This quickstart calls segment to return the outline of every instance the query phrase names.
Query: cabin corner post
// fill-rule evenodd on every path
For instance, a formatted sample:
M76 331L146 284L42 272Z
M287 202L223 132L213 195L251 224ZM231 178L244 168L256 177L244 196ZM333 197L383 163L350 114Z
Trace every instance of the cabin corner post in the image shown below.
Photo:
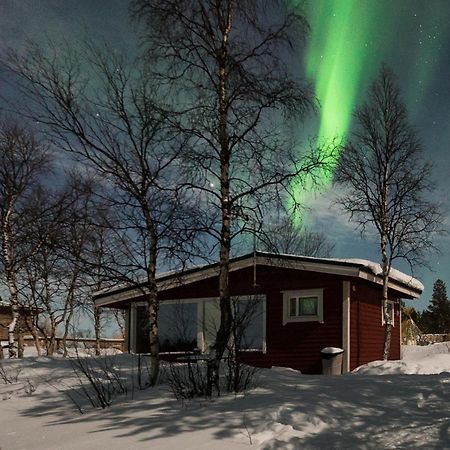
M129 350L130 353L136 353L136 349L137 317L137 306L135 302L134 302L130 304L129 313L129 330L128 334L129 338L128 342Z
M343 355L343 366L342 370L344 374L350 371L350 306L350 292L351 290L350 281L343 281L343 304L342 327L342 343L344 352Z
M128 305L126 310L125 311L125 322L124 341L124 351L128 353L131 353L130 341L131 331L131 307L132 306Z

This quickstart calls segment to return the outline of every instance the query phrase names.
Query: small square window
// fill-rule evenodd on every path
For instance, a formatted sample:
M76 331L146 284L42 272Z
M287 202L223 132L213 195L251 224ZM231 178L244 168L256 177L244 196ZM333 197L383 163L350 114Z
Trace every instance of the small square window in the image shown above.
M316 296L314 297L303 297L299 298L299 316L317 316L318 304L318 297Z
M291 322L323 321L323 289L308 289L310 290L292 291L283 291L283 324Z

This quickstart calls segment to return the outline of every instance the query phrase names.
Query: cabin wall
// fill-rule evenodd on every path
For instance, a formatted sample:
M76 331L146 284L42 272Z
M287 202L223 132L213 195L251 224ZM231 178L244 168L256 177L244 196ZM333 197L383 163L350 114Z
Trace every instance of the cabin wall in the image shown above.
M350 362L350 370L371 361L382 359L384 336L381 311L381 286L362 280L350 279L342 276L294 270L289 268L278 268L258 265L256 273L256 284L252 267L230 272L230 290L232 296L266 295L266 310L265 351L251 351L242 353L242 360L253 365L263 367L280 366L293 368L307 374L322 373L320 350L329 346L343 348L343 283L350 280ZM283 324L283 291L290 290L316 289L323 288L323 322L300 322ZM209 299L218 297L218 276L161 291L160 301L180 299ZM395 308L395 324L392 331L391 359L400 359L400 324L399 305L397 301Z
M305 373L322 373L320 352L322 348L329 346L342 347L342 281L339 277L309 272L300 272L287 269L266 269L261 275L267 295L267 352L263 355L248 354L244 357L245 361L257 365L290 367ZM283 290L311 289L323 288L323 323L315 321L309 322L283 323Z
M242 361L258 366L264 367L279 366L290 367L305 373L322 373L320 350L326 346L342 347L342 277L325 274L309 272L301 272L287 268L274 268L258 265L256 275L256 285L254 287L253 268L243 269L230 274L231 295L251 295L262 294L266 296L266 352L243 352ZM281 290L314 289L323 287L323 300L324 318L323 323L316 322L300 322L283 324L283 295ZM161 301L172 299L186 299L214 297L218 297L218 277L196 282L186 286L182 286L161 292L160 297Z
M383 359L384 333L384 326L382 322L382 312L381 297L382 293L381 286L372 285L368 283L361 282L356 284L353 282L351 286L350 313L350 370L372 361ZM390 360L400 359L400 306L398 301L396 301L394 312L394 325L392 329ZM390 294L389 298L393 300L398 300Z

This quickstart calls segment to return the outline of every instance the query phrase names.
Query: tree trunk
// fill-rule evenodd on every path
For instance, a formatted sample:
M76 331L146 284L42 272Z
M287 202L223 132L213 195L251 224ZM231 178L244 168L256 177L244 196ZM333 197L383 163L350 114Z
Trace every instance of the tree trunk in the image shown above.
M160 364L160 359L159 355L160 347L158 327L158 313L159 307L158 302L156 280L156 241L154 245L151 245L152 249L151 252L153 256L150 257L150 261L148 269L148 278L149 290L147 303L148 305L149 330L150 350L150 385L154 386L158 380Z
M207 370L207 395L212 396L214 387L218 395L220 394L219 380L220 372L220 363L228 344L232 326L232 317L231 302L229 290L229 260L230 254L229 250L230 222L229 217L224 222L222 229L222 242L220 256L219 281L220 321L220 325L216 335L216 341L212 348L212 352L211 357L208 361Z
M389 219L388 214L389 186L388 182L390 170L389 163L388 161L383 167L382 202L381 219L381 245L382 267L382 279L383 283L382 296L382 308L385 328L384 333L384 338L383 359L388 361L390 352L391 334L392 329L391 320L388 316L388 285L391 266L391 256L388 257L388 225Z
M63 349L63 357L67 357L68 353L67 348L67 343L66 343L69 331L70 324L74 313L74 305L75 299L76 283L78 278L79 272L77 266L72 273L70 286L67 295L64 307L64 316L63 314L64 322L64 332L62 341ZM79 258L79 255L76 257ZM78 265L78 258L77 263Z
M64 324L64 331L62 339L63 353L62 357L66 357L68 356L67 343L67 339L69 331L70 323L72 319L73 315L73 304L71 304L69 306L69 311ZM70 300L71 303L74 301ZM75 337L74 334L73 337Z
M24 354L25 347L23 330L21 325L19 323L18 332L18 347L17 345L18 351L18 358L23 358Z
M19 314L18 310L18 306L12 303L11 305L12 320L8 326L8 344L9 358L13 358L17 357L17 346L15 340L15 335L14 337L16 325L18 321Z
M38 308L34 308L34 314L32 311L30 317L26 316L24 320L24 325L26 329L26 331L32 335L34 344L37 352L37 356L41 356L41 345L37 328L36 323L37 325L38 319Z
M57 342L56 335L57 325L53 317L50 317L50 335L49 337L47 336L46 344L47 356L53 356L55 351L58 350L57 347Z
M34 343L37 353L38 357L42 355L41 343L37 332L35 327L33 326L31 327L30 328L30 332L32 335Z
M94 322L95 344L95 355L100 357L101 351L100 341L101 337L101 308L97 307L94 306Z
M147 278L148 290L147 299L149 330L150 354L150 385L154 386L157 382L159 374L160 363L160 359L159 355L160 347L158 327L158 313L159 309L156 279L156 269L158 246L157 236L154 222L147 202L147 198L143 198L141 204L148 232L150 236L149 261L147 268Z
M17 357L17 346L15 340L15 332L19 317L18 293L16 280L15 265L13 260L12 237L12 224L13 206L14 200L10 197L6 202L2 219L2 248L4 263L4 267L10 299L11 311L11 321L8 326L8 337L9 357L13 358Z
M149 295L148 304L148 313L150 328L149 332L150 346L150 385L152 386L156 385L158 379L159 373L160 364L159 349L159 337L157 320L158 314L158 307L156 295L155 296L156 292Z
M387 238L383 237L381 246L382 250L382 276L383 280L382 295L382 307L384 322L384 338L383 357L384 361L389 359L391 340L392 329L391 320L388 313L388 286L390 270L390 264L388 260L386 245L386 239Z
M218 135L220 146L221 205L222 223L220 239L219 282L220 324L212 351L211 357L208 361L207 370L207 395L211 397L214 387L220 395L219 379L220 373L220 363L228 344L232 326L232 313L229 286L230 237L231 221L230 186L229 168L231 155L230 151L228 129L228 103L227 80L228 44L228 39L231 28L231 2L228 1L226 19L222 31L222 40L220 54L218 58L219 93L218 103L219 105L218 112L219 126Z

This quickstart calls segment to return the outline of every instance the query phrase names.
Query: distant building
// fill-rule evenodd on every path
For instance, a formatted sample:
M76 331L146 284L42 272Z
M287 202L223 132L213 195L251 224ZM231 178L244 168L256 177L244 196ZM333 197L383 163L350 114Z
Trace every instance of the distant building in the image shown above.
M8 341L8 327L12 320L12 316L11 305L8 303L0 302L0 341ZM21 306L19 309L19 314L20 314L18 323L15 329L15 337L17 340L20 330L27 333L28 329L27 323L31 325L30 320L31 322L35 309Z

